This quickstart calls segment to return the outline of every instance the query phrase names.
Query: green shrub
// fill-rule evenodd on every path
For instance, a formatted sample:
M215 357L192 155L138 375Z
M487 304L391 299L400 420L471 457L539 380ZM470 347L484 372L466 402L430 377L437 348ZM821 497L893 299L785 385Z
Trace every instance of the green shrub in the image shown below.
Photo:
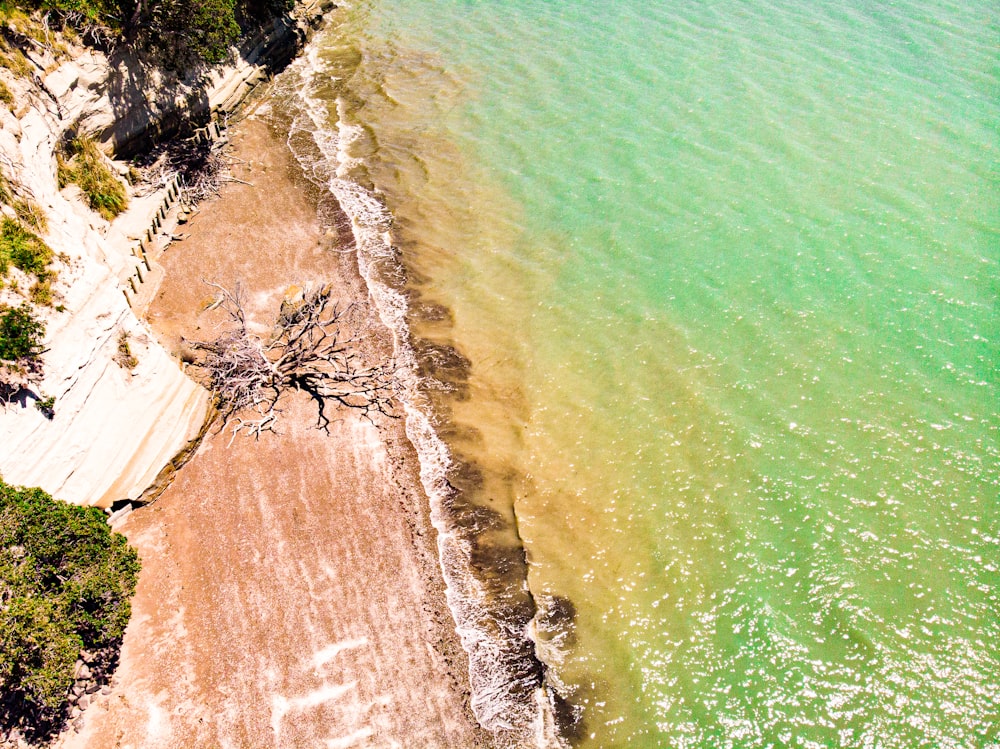
M44 275L53 255L52 251L37 235L26 229L17 221L5 216L0 224L0 276L6 275L10 263L24 272Z
M73 157L71 162L56 163L60 187L69 182L74 182L80 187L87 199L89 206L110 221L127 207L127 197L125 188L107 165L104 158L97 145L88 138L76 138L68 146L69 154Z
M211 64L223 61L228 54L229 47L237 41L243 32L257 29L279 14L289 11L294 5L293 0L0 0L0 25L9 25L17 32L53 49L61 46L39 20L44 13L48 24L64 25L64 34L68 39L74 27L84 39L125 40L148 53L170 68L185 69L206 62ZM0 39L0 66L5 64L20 75L30 74L30 64L19 51L6 49Z
M56 399L53 395L35 400L34 407L46 417L46 418L50 420L54 418L54 408Z
M7 309L0 314L0 360L13 361L24 359L34 359L41 355L45 327L44 323L35 317L30 306L26 303L22 303L19 307Z
M230 45L236 42L241 31L237 23L234 0L159 0L160 11L157 23L158 43L161 52L171 67L183 67L199 61L218 64L226 59Z
M0 79L0 102L1 102L9 106L13 105L14 101L14 97L12 93L5 83Z
M25 702L25 712L40 717L64 710L74 677L73 668L80 651L102 652L119 644L131 613L130 599L134 592L139 566L137 554L120 534L111 532L100 509L75 506L55 500L41 489L11 487L0 480L0 617L0 692Z

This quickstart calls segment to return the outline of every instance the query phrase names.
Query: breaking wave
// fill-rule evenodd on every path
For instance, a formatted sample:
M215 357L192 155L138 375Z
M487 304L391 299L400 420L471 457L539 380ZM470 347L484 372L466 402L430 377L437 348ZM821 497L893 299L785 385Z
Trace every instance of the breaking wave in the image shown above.
M349 156L350 146L368 135L364 129L349 122L350 112L339 81L313 44L278 84L277 94L290 109L293 117L287 142L308 179L332 194L350 221L356 248L358 267L382 323L391 331L407 434L419 457L421 480L430 503L430 518L437 532L439 561L446 587L447 601L468 659L472 709L479 723L505 747L566 747L557 723L568 709L546 683L544 669L535 652L536 609L522 571L511 590L497 594L495 577L488 581L475 573L484 566L483 557L502 568L503 553L484 554L475 537L483 524L469 520L468 507L449 478L457 468L451 452L439 435L425 392L441 387L432 377L421 376L420 354L416 351L407 320L409 310L400 255L392 239L393 216L376 190L351 179L353 171L364 171L363 160ZM523 549L517 548L515 568L524 569Z

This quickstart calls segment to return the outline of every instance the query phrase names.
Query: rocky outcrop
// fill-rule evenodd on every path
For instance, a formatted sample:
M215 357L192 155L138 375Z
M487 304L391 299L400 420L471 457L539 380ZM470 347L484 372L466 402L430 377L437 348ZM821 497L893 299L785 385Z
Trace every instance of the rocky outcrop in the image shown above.
M162 348L130 306L133 297L124 293L134 275L144 271L134 249L162 204L168 190L134 202L129 212L110 224L88 209L70 189L57 188L55 150L68 133L87 133L121 156L218 113L230 113L275 67L289 61L328 6L311 2L272 24L234 53L234 63L184 78L158 71L123 53L109 57L88 49L61 63L41 48L27 55L36 70L31 80L5 78L16 99L9 108L0 104L0 159L4 173L43 209L47 218L46 242L62 257L56 289L63 311L46 309L45 378L14 402L0 407L0 474L8 483L41 487L53 495L72 502L107 507L119 500L136 500L178 453L199 434L208 409L209 395L183 374L181 365ZM55 396L52 418L33 406L36 399ZM118 350L124 337L135 360L123 363Z

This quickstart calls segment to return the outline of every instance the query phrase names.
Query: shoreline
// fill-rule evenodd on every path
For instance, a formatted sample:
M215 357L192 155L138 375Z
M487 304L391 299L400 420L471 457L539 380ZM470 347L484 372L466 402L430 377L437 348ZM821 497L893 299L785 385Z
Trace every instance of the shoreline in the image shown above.
M244 746L361 746L397 740L403 745L490 747L494 743L470 715L466 660L445 600L427 502L420 485L418 460L399 420L377 430L350 413L338 412L329 436L313 428L314 407L303 398L285 398L278 435L264 434L259 440L213 431L157 501L129 515L119 527L140 550L144 565L113 688L86 711L80 733L63 736L62 747L235 745ZM187 224L187 239L170 247L162 259L167 275L150 308L149 321L162 345L177 353L180 336L196 338L213 324L211 313L197 313L208 292L200 277L232 282L225 271L244 277L254 322L265 324L275 313L287 286L334 280L340 297L368 307L367 295L353 252L343 252L344 230L322 224L317 213L325 197L302 177L286 146L259 113L233 128L234 176L250 184L230 183ZM379 346L392 345L385 330Z
M395 184L393 161L381 163L380 146L370 140L365 117L357 111L372 103L362 92L367 74L355 42L342 38L332 46L332 60L320 56L316 46L298 62L304 69L298 132L309 137L294 139L293 152L315 183L332 193L352 222L358 262L376 310L395 338L397 374L404 392L407 435L418 456L421 480L438 540L437 554L449 607L468 659L472 709L479 723L491 731L504 746L563 747L581 732L578 710L563 697L546 676L546 666L538 656L536 636L540 627L554 626L552 611L542 611L527 585L527 555L518 528L507 476L493 483L478 462L457 451L452 440L464 427L453 420L452 406L468 398L472 365L446 334L429 336L423 322L451 322L449 308L421 299L422 282L401 247L414 247L404 222L401 226L376 173Z

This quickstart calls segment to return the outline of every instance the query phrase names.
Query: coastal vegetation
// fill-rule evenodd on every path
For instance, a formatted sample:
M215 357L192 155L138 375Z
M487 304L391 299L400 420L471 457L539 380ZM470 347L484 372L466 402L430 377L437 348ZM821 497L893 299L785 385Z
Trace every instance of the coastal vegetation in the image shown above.
M4 35L23 36L41 35L44 43L50 43L48 30L52 25L64 27L69 36L109 49L123 44L146 54L170 68L183 69L202 63L215 64L225 60L231 47L241 36L258 28L275 16L291 9L293 0L0 0L0 20L5 28ZM0 64L24 75L23 56L18 49L0 49ZM45 20L42 24L26 21L32 18Z
M36 318L30 306L23 302L20 306L0 311L0 362L16 362L37 359L42 352L42 340L45 328L44 323Z
M35 234L23 225L20 221L5 217L0 222L0 277L5 276L12 265L25 273L32 274L43 279L53 256L52 250Z
M44 352L42 345L46 324L35 315L32 305L23 301L19 306L11 308L0 304L0 405L7 402L32 383L40 379L42 372L42 364L41 357ZM51 418L53 401L45 415Z
M106 158L92 139L84 137L77 137L70 141L65 148L65 155L57 153L57 175L60 188L75 182L84 194L91 209L95 211L108 220L112 220L126 208L128 202L125 187L112 171L106 162Z
M128 332L121 329L117 341L117 349L113 359L120 367L129 371L133 370L138 364L138 360L131 350Z
M51 306L54 296L52 281L57 273L50 267L54 258L53 250L34 232L46 228L46 218L39 206L31 198L18 195L23 189L0 175L0 205L8 206L9 215L0 218L0 287L4 292L4 299L0 300L0 403L5 402L41 376L45 323L37 314L37 306Z
M117 657L117 650L131 613L130 599L134 592L139 566L138 556L121 535L111 531L102 512L94 507L80 507L56 500L40 489L9 486L0 479L0 732L16 726L29 737L44 738L63 725L75 683L80 683L83 668L99 682L101 674L107 674Z

